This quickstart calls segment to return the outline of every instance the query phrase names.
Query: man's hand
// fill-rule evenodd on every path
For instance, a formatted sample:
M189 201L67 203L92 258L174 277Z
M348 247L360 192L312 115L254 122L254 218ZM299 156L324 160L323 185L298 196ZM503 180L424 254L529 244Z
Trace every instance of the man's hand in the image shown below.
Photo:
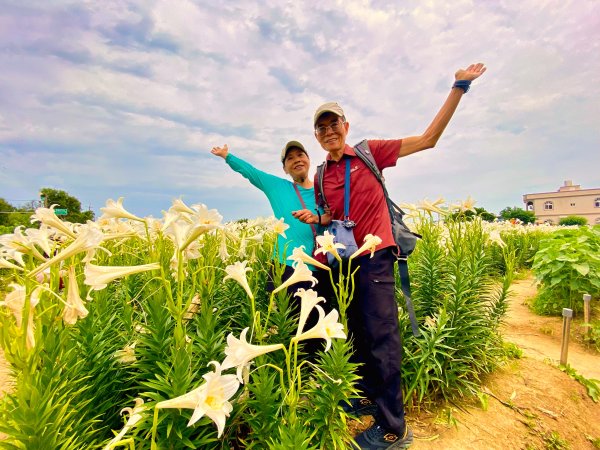
M476 64L472 64L466 69L459 69L455 74L455 80L474 80L480 76L486 71L486 67L481 62Z
M228 147L226 143L223 147L213 147L213 150L212 148L211 153L224 159L227 157L228 153Z

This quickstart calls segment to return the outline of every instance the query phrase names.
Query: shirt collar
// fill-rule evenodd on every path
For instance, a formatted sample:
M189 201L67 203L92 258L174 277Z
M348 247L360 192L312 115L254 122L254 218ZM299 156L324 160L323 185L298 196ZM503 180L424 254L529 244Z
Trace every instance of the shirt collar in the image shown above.
M343 155L351 156L356 156L356 153L353 148L347 144L345 144L345 149L344 147ZM331 154L328 153L326 157L326 161L333 161L331 157Z

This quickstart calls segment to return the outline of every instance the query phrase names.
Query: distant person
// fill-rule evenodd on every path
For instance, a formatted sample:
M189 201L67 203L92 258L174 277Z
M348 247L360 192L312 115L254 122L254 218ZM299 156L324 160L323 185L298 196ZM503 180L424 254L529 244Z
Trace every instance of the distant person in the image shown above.
M378 235L382 240L373 257L367 252L354 260L360 267L355 279L354 297L347 310L349 334L353 339L354 350L353 361L360 364L362 398L354 400L349 410L358 416L375 413L374 425L356 437L357 447L364 450L408 448L413 440L413 434L406 425L401 380L401 362L402 350L398 321L398 307L395 295L395 276L396 248L391 229L389 213L382 187L372 172L346 143L349 126L345 113L336 102L322 104L315 112L313 124L316 139L327 153L324 171L323 190L333 219L344 220L344 183L346 159L350 160L350 219L356 223L353 234L359 247L367 234ZM368 145L380 170L395 166L398 159L435 146L454 113L463 95L468 91L470 83L485 72L484 64L479 63L456 71L454 84L445 102L429 126L422 135L393 140L369 140ZM316 223L317 217L310 211L296 212L296 217L307 223ZM369 105L370 110L378 105Z

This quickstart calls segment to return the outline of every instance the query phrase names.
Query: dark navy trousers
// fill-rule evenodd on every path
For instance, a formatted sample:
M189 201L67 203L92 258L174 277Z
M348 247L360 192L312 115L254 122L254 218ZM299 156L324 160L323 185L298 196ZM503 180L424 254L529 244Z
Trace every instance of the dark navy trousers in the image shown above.
M374 252L374 256L370 259L370 253L353 261L353 271L357 264L361 267L355 275L355 289L353 298L347 310L349 334L353 341L354 351L352 361L363 365L358 369L362 379L360 386L364 395L377 403L380 415L377 419L383 427L401 436L405 429L404 407L401 383L401 370L402 348L398 320L398 306L395 296L395 279L394 275L396 259L391 247Z

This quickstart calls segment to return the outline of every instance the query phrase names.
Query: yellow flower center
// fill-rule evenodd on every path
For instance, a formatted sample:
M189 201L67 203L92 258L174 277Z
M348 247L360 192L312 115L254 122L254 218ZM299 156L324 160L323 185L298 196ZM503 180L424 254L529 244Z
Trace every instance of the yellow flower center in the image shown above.
M205 402L211 409L216 410L222 409L223 401L222 402L222 397L213 396L209 395L208 397L207 395Z

